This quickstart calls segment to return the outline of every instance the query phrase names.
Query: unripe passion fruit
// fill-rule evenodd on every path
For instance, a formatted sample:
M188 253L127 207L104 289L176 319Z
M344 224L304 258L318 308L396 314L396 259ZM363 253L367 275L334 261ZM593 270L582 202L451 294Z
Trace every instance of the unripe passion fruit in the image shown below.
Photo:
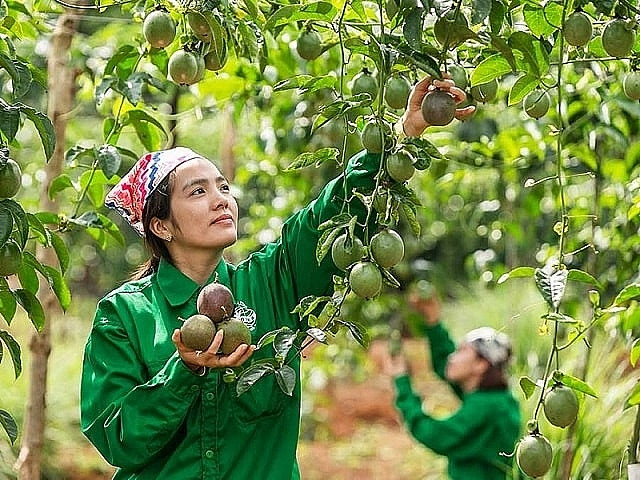
M386 171L392 179L398 182L403 182L408 180L415 174L414 159L410 154L403 150L400 150L387 157L386 162Z
M356 75L353 79L351 90L353 96L363 93L367 93L371 96L372 100L375 100L377 96L379 88L377 79L367 71L365 70Z
M565 21L563 28L563 35L568 44L574 46L584 46L589 42L592 36L592 24L590 18L583 11L575 11Z
M213 48L204 56L205 66L206 69L212 71L217 71L223 68L227 61L227 51L226 44L222 41L223 45L219 48Z
M312 30L304 32L298 37L296 44L296 49L301 58L308 60L313 60L320 56L322 52L322 40L319 34Z
M362 298L371 298L379 294L382 288L382 276L378 268L372 263L367 261L363 261L355 264L351 270L349 276L349 283L353 292L358 296Z
M451 47L455 46L461 43L467 38L466 35L468 28L468 22L463 14L459 11L451 10L444 16L437 19L434 25L434 34L436 39L441 45Z
M242 344L251 345L251 333L248 327L240 319L231 318L216 325L218 329L223 331L223 340L221 346L221 350L224 355L228 355L232 353Z
M403 109L406 107L408 98L410 93L411 87L407 79L403 76L397 75L398 76L393 76L388 79L385 88L384 99L388 106L394 109Z
M494 79L489 82L483 84L479 84L472 87L470 91L472 98L477 101L484 103L490 102L496 98L497 94L498 87L498 83L496 79Z
M187 21L189 25L195 36L200 40L206 43L211 42L213 34L212 29L205 15L199 12L195 11L191 11L187 13Z
M549 471L552 461L553 455L552 448L548 440L543 435L539 435L530 434L521 439L516 448L516 459L519 467L524 473L534 478L542 476Z
M196 56L192 53L181 49L174 52L169 59L168 66L168 71L169 75L173 81L182 85L189 85L194 81L198 73L198 62Z
M352 264L360 260L364 254L364 246L359 238L355 237L351 243L347 244L348 237L346 233L337 237L332 244L331 254L334 264L341 270L345 271Z
M456 64L450 65L448 70L451 77L457 87L463 90L466 90L468 86L468 77L465 68Z
M623 91L625 95L629 98L633 100L640 100L640 72L634 70L626 74L623 80Z
M572 424L577 418L579 406L578 399L574 391L570 388L563 385L556 385L545 395L543 407L545 415L548 421L553 425L563 428Z
M381 153L386 144L389 133L388 128L385 128L386 126L375 120L371 120L365 125L361 134L361 141L365 149L372 153Z
M535 90L531 92L524 98L523 105L525 112L531 117L537 119L543 116L548 112L550 105L550 98L547 92L542 90Z
M212 342L216 332L216 327L208 316L200 314L195 314L186 319L181 327L181 339L185 346L193 350L204 351L208 349Z
M5 198L10 198L16 195L21 186L22 173L19 165L13 160L9 158L4 166L0 167L0 199Z
M22 261L22 254L18 245L9 239L0 249L0 277L4 277L16 274L20 268Z
M205 315L215 323L219 322L228 318L233 314L234 304L232 292L224 285L220 283L214 282L203 287L198 295L196 304L198 313Z
M379 232L372 237L370 243L370 247L371 253L376 262L383 268L390 268L399 263L402 259L404 255L404 243L401 237L396 231L390 229L386 229Z
M605 51L610 55L616 57L625 57L630 53L635 41L635 33L631 25L623 19L617 18L610 21L606 24L602 33L602 44Z
M168 12L161 10L154 10L145 17L143 24L143 35L152 47L159 48L164 48L173 42L176 34L176 26L174 21Z
M421 106L422 114L424 119L429 125L438 126L443 126L448 124L454 119L456 110L456 104L454 99L449 93L439 90L434 90L427 93L423 99Z

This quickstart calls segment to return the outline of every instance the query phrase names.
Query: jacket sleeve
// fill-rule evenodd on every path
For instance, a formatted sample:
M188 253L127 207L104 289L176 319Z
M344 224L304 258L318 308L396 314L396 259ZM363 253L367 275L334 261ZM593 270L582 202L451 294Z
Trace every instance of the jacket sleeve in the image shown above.
M361 152L350 159L344 173L328 183L314 201L288 219L283 227L282 234L274 256L279 273L287 277L293 291L293 302L309 295L325 295L331 292L333 275L339 273L328 254L319 265L316 259L316 248L322 232L318 228L321 224L341 212L345 195L349 200L350 213L357 215L360 224L365 222L367 209L358 198L352 195L353 190L368 193L372 192L375 185L374 177L380 167L380 155ZM375 219L372 214L371 222Z
M180 430L181 425L190 407L199 394L201 385L205 379L196 375L185 366L176 352L158 373L150 378L131 344L129 334L122 324L120 315L110 300L102 300L98 306L91 333L85 347L81 380L81 423L83 432L108 462L122 468L137 469L153 460Z
M471 445L477 442L476 437L478 430L485 422L483 415L463 403L460 409L450 416L440 419L436 419L423 412L421 399L416 395L412 388L409 376L403 375L394 379L396 391L396 405L402 416L407 428L413 437L428 448L438 454L448 456L458 456L460 452L469 450Z
M422 325L421 333L427 337L432 367L436 375L447 382L458 396L462 397L462 392L458 386L449 382L446 377L446 367L449 356L455 351L456 347L447 330L440 322L432 326Z

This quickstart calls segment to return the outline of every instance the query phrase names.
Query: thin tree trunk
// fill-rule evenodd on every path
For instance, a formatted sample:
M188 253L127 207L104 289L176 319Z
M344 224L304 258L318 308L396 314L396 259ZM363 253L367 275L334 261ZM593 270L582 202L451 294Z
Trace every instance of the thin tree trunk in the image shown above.
M47 320L42 331L32 335L29 345L31 357L29 390L20 452L16 465L19 480L39 480L41 476L42 451L46 419L46 390L49 354L51 350L51 325L53 316L59 312L56 298L48 286L42 286L39 292L39 299L47 315ZM74 72L69 69L68 63L69 57L68 52L79 23L78 13L69 11L59 17L51 39L50 54L48 60L48 81L49 95L48 115L53 124L56 137L56 146L52 157L45 168L46 180L43 186L40 199L41 210L55 212L59 209L49 198L47 193L51 181L63 171L67 117L72 108L74 87ZM52 248L37 250L38 259L43 263L56 266L57 258Z

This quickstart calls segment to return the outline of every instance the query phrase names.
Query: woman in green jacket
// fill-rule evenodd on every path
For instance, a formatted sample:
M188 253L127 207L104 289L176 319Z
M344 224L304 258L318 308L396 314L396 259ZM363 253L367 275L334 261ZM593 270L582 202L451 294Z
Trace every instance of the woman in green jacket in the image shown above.
M109 463L118 467L114 479L293 480L300 478L296 457L300 415L300 385L297 381L290 397L280 390L273 375L264 376L245 393L237 397L234 384L224 383L223 370L274 355L244 344L228 355L218 354L223 332L217 332L210 347L204 353L189 349L181 342L180 322L197 312L196 298L203 286L216 280L229 288L255 343L265 333L285 326L295 331L302 328L298 315L291 313L301 298L310 295L326 295L332 293L332 276L338 272L329 259L318 265L314 257L321 223L339 213L345 193L357 190L372 192L380 156L362 152L350 159L344 174L329 183L315 200L291 217L283 227L281 237L235 266L224 261L222 252L236 241L238 208L227 181L212 162L189 149L181 147L144 155L108 195L105 204L117 210L144 238L152 257L141 273L100 300L85 349L81 385L81 429ZM466 97L450 80L437 81L424 80L416 84L401 123L406 135L419 136L427 126L420 112L420 103L427 91L436 87L449 91L460 104ZM366 219L365 206L353 204L351 211ZM299 378L300 358L297 354L289 363ZM469 107L457 111L459 119L473 113Z
M434 452L448 458L448 475L451 480L503 480L511 477L511 455L519 438L521 421L519 405L509 390L506 369L511 356L511 345L507 336L489 327L481 327L468 332L456 348L447 331L439 321L439 304L434 296L425 300L415 293L410 296L410 304L425 318L421 329L428 342L433 370L441 378L447 381L461 400L461 405L457 411L443 418L436 418L423 410L421 398L413 391L406 361L403 355L389 355L386 362L388 373L393 376L396 393L396 405L413 437Z

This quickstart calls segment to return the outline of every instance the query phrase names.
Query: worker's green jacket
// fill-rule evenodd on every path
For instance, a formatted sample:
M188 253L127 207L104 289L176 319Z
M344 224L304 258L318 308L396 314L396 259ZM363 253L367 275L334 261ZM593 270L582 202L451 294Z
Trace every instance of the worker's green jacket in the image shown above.
M213 370L201 377L189 370L181 360L171 339L172 333L184 319L196 313L196 299L201 287L166 261L161 261L157 272L140 280L128 282L107 295L99 302L84 356L81 386L81 425L84 433L109 463L118 466L115 479L218 480L284 480L300 478L296 457L300 417L299 355L289 362L296 372L296 385L291 397L281 391L273 374L265 376L239 397L235 393L236 383L224 383L221 371ZM379 156L362 153L351 158L347 167L346 186L342 175L328 184L316 199L285 222L280 241L267 245L236 266L221 261L212 276L232 290L235 302L255 311L255 325L252 331L253 344L266 332L286 326L294 330L302 327L298 314L291 313L301 298L310 295L326 295L332 292L332 275L338 273L328 257L318 266L315 253L320 234L319 225L340 212L345 193L350 197L353 188L371 191L379 164ZM274 357L273 348L269 346L255 352L245 366L256 360ZM365 209L357 200L350 210L364 219Z
M494 390L477 390L466 394L454 385L452 386L461 399L461 407L451 415L443 418L436 418L423 411L421 398L412 390L410 376L402 375L395 378L396 396L396 405L400 411L407 427L414 438L433 451L448 458L448 473L451 480L503 480L512 476L506 473L511 471L511 456L520 434L521 419L519 405L508 389ZM437 375L444 379L447 358L455 350L455 346L445 328L439 323L434 326L423 328L430 345L432 366Z

